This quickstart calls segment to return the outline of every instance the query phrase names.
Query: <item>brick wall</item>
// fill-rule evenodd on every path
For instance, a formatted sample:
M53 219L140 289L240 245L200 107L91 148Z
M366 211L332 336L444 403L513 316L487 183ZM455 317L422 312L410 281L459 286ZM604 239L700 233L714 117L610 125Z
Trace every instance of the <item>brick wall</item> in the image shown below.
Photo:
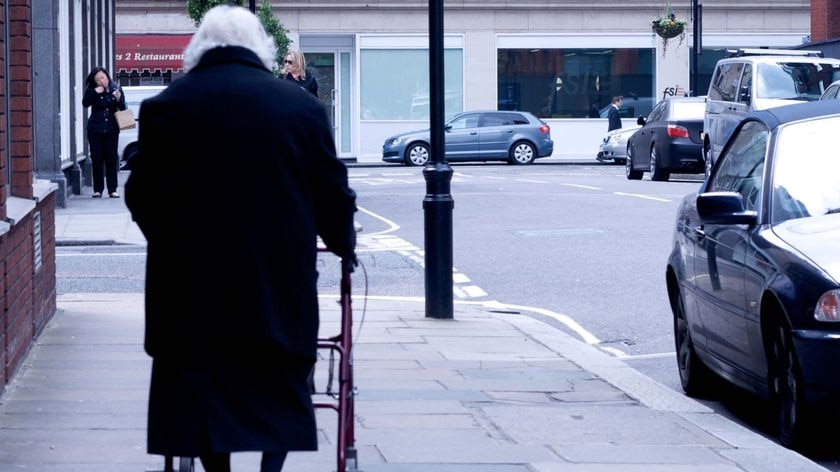
M828 40L840 38L840 0L811 0L811 42L822 42Z
M9 214L9 196L21 202L35 198L34 165L32 75L32 41L31 0L8 0L8 18L3 17L3 0L0 0L0 87L3 92L0 96L0 220L7 221L11 215L17 219L0 234L0 392L17 370L36 337L52 316L56 309L55 226L55 193L50 193L36 203L34 210L24 215ZM8 63L9 77L2 75ZM2 55L7 43L9 56ZM6 117L7 104L10 113Z

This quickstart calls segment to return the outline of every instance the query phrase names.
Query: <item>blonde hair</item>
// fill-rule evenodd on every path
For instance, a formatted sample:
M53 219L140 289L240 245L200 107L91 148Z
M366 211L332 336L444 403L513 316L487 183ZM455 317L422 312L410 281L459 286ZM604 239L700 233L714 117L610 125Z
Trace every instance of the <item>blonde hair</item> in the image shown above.
M221 5L211 9L206 13L184 52L184 68L188 71L195 67L206 52L211 49L228 46L239 46L249 49L259 57L267 69L271 70L275 62L276 48L274 41L266 32L258 18L248 10L237 6Z
M306 62L304 54L297 50L289 49L286 54L286 57L292 56L293 61L298 67L298 71L300 75L301 79L306 79ZM287 73L289 72L285 70L285 62L284 65L284 72Z

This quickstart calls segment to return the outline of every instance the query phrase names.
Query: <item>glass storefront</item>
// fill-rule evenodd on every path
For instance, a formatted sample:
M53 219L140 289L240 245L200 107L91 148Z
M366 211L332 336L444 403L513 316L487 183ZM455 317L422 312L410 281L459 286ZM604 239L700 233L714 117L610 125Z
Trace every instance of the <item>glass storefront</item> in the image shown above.
M586 49L498 49L497 60L498 82L498 110L526 110L542 118L599 118L604 116L613 96L620 95L625 97L621 112L623 117L646 115L653 107L654 71L654 50L645 48L621 49L612 48Z

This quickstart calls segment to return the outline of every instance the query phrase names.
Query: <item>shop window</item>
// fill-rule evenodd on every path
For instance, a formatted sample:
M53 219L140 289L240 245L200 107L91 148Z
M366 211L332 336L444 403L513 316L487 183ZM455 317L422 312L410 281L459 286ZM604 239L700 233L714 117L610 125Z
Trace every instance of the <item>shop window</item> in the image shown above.
M429 101L429 53L427 49L362 49L360 65L361 83L361 120L428 120L430 116ZM463 49L445 49L444 54L444 76L445 114L447 118L463 111Z
M613 96L620 95L624 96L622 115L629 117L648 115L653 104L654 74L654 49L617 49L499 49L497 65L498 81L498 110L526 110L542 118L596 118L605 117Z

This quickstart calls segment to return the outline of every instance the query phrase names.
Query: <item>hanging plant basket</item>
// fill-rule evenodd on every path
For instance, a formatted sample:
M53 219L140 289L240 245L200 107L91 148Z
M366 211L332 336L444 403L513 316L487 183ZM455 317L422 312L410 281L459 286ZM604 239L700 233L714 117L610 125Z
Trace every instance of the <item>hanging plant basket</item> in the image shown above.
M684 33L685 24L686 24L685 20L680 20L676 19L675 15L671 14L670 17L662 18L655 18L652 23L652 31L663 39L670 39L678 36Z

